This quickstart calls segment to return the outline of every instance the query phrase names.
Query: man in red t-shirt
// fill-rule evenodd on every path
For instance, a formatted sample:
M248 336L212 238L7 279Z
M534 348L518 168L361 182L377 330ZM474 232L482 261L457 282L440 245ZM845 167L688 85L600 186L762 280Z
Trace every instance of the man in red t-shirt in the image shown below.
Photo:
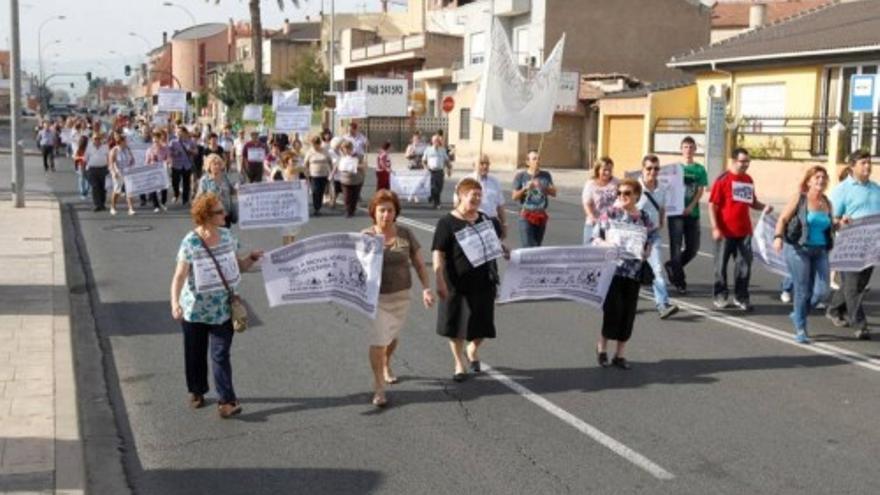
M734 274L735 282L733 304L741 310L748 311L752 309L749 299L750 270L753 256L751 246L752 228L750 210L763 210L767 213L772 212L772 206L766 205L757 199L752 178L746 173L750 164L749 152L741 147L732 152L732 160L729 164L727 170L718 177L712 186L710 197L710 217L715 248L714 254L715 260L714 305L720 309L728 307L727 266L731 256L736 257Z

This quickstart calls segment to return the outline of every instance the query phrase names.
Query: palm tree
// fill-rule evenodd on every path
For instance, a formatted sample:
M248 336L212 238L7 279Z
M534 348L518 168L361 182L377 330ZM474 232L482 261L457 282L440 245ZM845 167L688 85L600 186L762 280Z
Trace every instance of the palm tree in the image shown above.
M250 17L251 33L252 54L254 61L253 101L256 103L262 102L264 94L263 83L263 72L262 65L263 61L262 52L262 41L261 4L260 0L248 0ZM299 0L289 0L297 10L300 6ZM285 4L284 0L276 0L280 9L283 10ZM221 0L215 0L216 5Z

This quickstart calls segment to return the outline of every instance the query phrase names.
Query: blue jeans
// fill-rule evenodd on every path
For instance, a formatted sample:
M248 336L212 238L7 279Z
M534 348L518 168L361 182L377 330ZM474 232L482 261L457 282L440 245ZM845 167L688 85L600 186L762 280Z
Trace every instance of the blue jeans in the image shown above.
M233 388L230 351L234 333L231 319L219 325L182 321L184 345L186 384L189 392L193 394L204 395L208 390L207 374L208 370L207 357L210 343L210 352L215 388L221 404L236 401L236 396Z
M540 247L542 243L546 228L546 224L542 225L536 225L529 223L525 218L519 218L518 221L521 243L521 247Z
M593 233L594 225L585 222L583 229L583 245L590 245L592 242Z
M86 176L85 171L81 169L76 169L77 181L77 185L80 196L84 198L90 194L91 190L90 185Z
M661 237L658 230L649 236L648 240L651 244L651 249L647 259L647 262L651 268L654 274L654 278L652 286L654 296L655 304L659 311L669 305L668 291L661 251Z
M811 305L811 299L818 301L826 298L829 288L829 270L828 251L823 247L797 247L785 242L783 252L794 285L793 302L793 310L790 316L798 333L806 333L807 324L807 318Z
M819 287L823 282L817 277L815 280L813 290L813 295L810 301L811 308L814 308L818 304L826 299L828 295L827 285L829 279L824 281L826 288ZM791 274L785 277L781 283L781 291L793 294L794 290L794 282L791 277Z

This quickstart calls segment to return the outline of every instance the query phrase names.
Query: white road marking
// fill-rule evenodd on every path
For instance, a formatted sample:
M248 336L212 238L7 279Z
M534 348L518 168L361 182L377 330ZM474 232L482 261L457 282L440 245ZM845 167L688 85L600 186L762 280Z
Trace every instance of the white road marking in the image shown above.
M673 480L674 475L642 455L589 424L561 408L502 373L494 369L483 360L482 367L490 377L506 386L521 396L607 448L616 454L660 480ZM432 233L436 230L434 226L402 216L398 216L397 222Z

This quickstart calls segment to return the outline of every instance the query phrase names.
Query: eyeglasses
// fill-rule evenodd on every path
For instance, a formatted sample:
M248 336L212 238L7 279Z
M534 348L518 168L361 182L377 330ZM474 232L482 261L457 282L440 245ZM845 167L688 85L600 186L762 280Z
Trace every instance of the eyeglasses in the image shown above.
M617 196L620 197L630 197L634 194L632 190L620 190L618 191L617 192Z
M645 167L645 170L648 171L658 171L661 169L658 167L652 166L650 167Z
M219 215L223 215L225 214L225 210L221 209L219 210L212 210L211 213L214 216Z

